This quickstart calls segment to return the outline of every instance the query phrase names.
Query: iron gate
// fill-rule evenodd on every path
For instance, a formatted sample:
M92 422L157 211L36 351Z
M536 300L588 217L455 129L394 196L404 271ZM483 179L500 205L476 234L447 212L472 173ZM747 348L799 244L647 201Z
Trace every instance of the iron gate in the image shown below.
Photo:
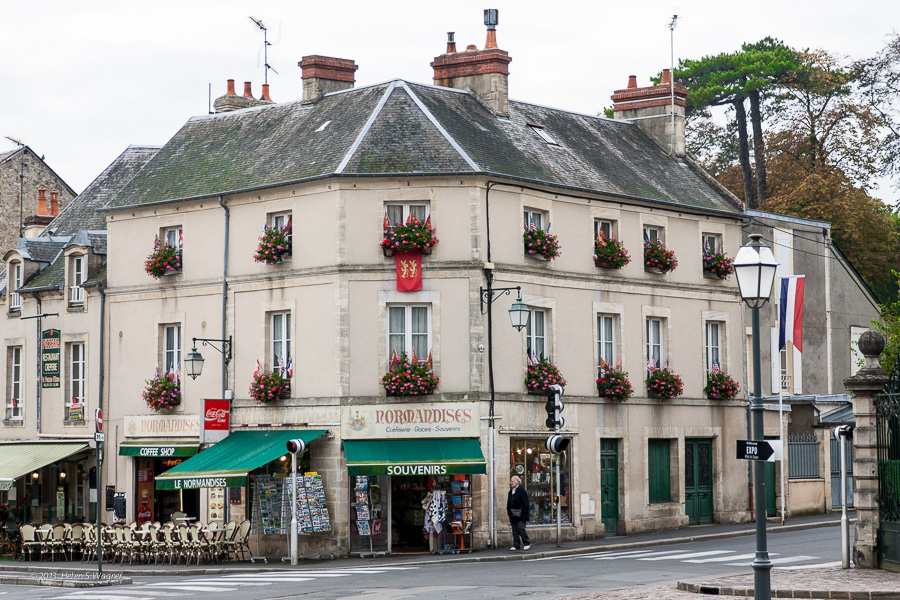
M878 501L880 518L878 548L883 562L891 564L894 569L900 568L900 360L899 360L883 393L875 397L876 429L878 476Z

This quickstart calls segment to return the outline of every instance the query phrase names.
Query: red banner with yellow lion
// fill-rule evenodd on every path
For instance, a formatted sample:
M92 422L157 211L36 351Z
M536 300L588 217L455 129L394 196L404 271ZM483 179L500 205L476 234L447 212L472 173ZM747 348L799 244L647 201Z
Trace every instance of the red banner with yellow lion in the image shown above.
M417 291L422 289L422 256L421 251L417 250L409 251L401 251L397 250L394 255L396 268L397 286L397 291Z

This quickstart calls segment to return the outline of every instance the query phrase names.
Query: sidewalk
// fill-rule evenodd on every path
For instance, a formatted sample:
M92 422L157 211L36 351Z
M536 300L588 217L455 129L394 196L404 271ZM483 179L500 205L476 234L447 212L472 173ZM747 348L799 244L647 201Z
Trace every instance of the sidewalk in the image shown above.
M267 563L249 561L196 566L174 565L123 565L103 563L104 581L97 580L97 563L0 561L0 584L63 585L70 587L128 584L133 576L189 576L311 569L329 569L388 566L510 561L598 552L609 550L626 550L696 541L722 539L750 535L755 532L755 523L736 525L710 525L658 533L564 542L560 549L554 544L535 544L529 552L510 552L507 548L480 550L469 554L421 555L396 555L373 558L350 557L333 560L305 559L296 568L275 558ZM772 572L772 597L835 598L900 598L900 575L882 571L856 570L845 571L839 568ZM747 574L701 581L678 582L678 586L659 586L573 596L571 600L609 599L696 600L698 594L728 595L733 598L752 597L753 572ZM778 520L770 520L767 527L769 534L821 527L839 526L840 514L832 514L793 518L783 527Z

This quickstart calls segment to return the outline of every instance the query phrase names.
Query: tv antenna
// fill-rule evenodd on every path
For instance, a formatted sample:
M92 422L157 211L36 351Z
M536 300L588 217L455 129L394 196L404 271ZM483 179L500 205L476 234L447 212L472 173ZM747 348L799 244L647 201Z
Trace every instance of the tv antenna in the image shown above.
M268 71L271 70L276 74L280 73L276 70L268 64L267 55L267 48L271 45L267 40L267 29L261 20L250 16L250 20L264 33L264 43L263 47L264 55L264 83L268 85Z
M675 102L674 85L675 81L674 60L674 32L678 19L678 15L674 14L671 19L668 26L670 30L670 79L671 121L671 134L670 155L674 153L675 147Z

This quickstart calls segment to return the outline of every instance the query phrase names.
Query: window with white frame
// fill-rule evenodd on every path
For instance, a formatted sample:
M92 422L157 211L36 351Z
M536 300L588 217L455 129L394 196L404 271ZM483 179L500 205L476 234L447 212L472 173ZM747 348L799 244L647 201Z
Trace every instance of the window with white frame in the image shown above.
M597 334L598 362L602 359L611 367L615 366L616 353L615 350L615 316L606 314L597 314Z
M547 130L545 126L540 124L534 123L527 123L527 126L545 142L552 145L560 145L552 136Z
M15 291L22 286L23 280L23 267L22 263L17 261L10 264L11 276L8 287L9 293L9 310L14 311L21 310L21 296Z
M181 367L181 324L171 324L162 326L163 342L163 373L180 373Z
M616 235L615 221L600 219L594 219L594 240L602 234L605 238L610 239L614 238Z
M665 320L660 318L648 318L646 322L646 357L648 365L658 368L664 368L664 341L663 337Z
M718 234L704 233L702 235L702 250L704 255L714 255L722 246L721 238Z
M527 354L535 361L547 358L547 351L548 347L547 338L547 311L542 309L529 307L530 313L526 328L526 344Z
M74 404L83 404L85 400L85 367L86 363L85 356L85 345L82 341L68 344L68 367L69 373L68 382L68 400L65 406L70 407Z
M285 312L276 312L270 313L269 323L270 331L270 348L271 366L272 370L286 368L292 356L291 343L291 313L287 311Z
M183 243L182 227L178 226L176 227L171 227L163 229L163 240L165 244L171 247L175 247L181 250Z
M391 305L387 306L388 314L388 360L396 353L399 357L404 352L411 358L413 351L419 361L426 361L431 347L431 307L427 305Z
M543 230L545 227L544 223L546 219L546 213L535 209L525 208L523 212L524 216L524 226L527 230L532 224L537 229Z
M22 346L9 346L7 350L7 418L10 420L21 420L23 417L22 379L23 375L22 370Z
M651 226L646 226L643 228L644 232L644 241L652 243L664 243L663 229L659 227Z
M720 368L722 368L722 346L721 342L722 338L723 328L722 324L718 322L708 321L706 324L706 364L707 372L711 372L715 364Z
M385 204L385 211L389 227L392 228L398 225L405 224L410 217L424 224L429 214L428 203L397 203L395 204Z
M70 258L69 268L70 270L70 294L69 299L71 305L82 305L84 302L84 289L82 286L86 278L86 257L82 255L75 255Z

